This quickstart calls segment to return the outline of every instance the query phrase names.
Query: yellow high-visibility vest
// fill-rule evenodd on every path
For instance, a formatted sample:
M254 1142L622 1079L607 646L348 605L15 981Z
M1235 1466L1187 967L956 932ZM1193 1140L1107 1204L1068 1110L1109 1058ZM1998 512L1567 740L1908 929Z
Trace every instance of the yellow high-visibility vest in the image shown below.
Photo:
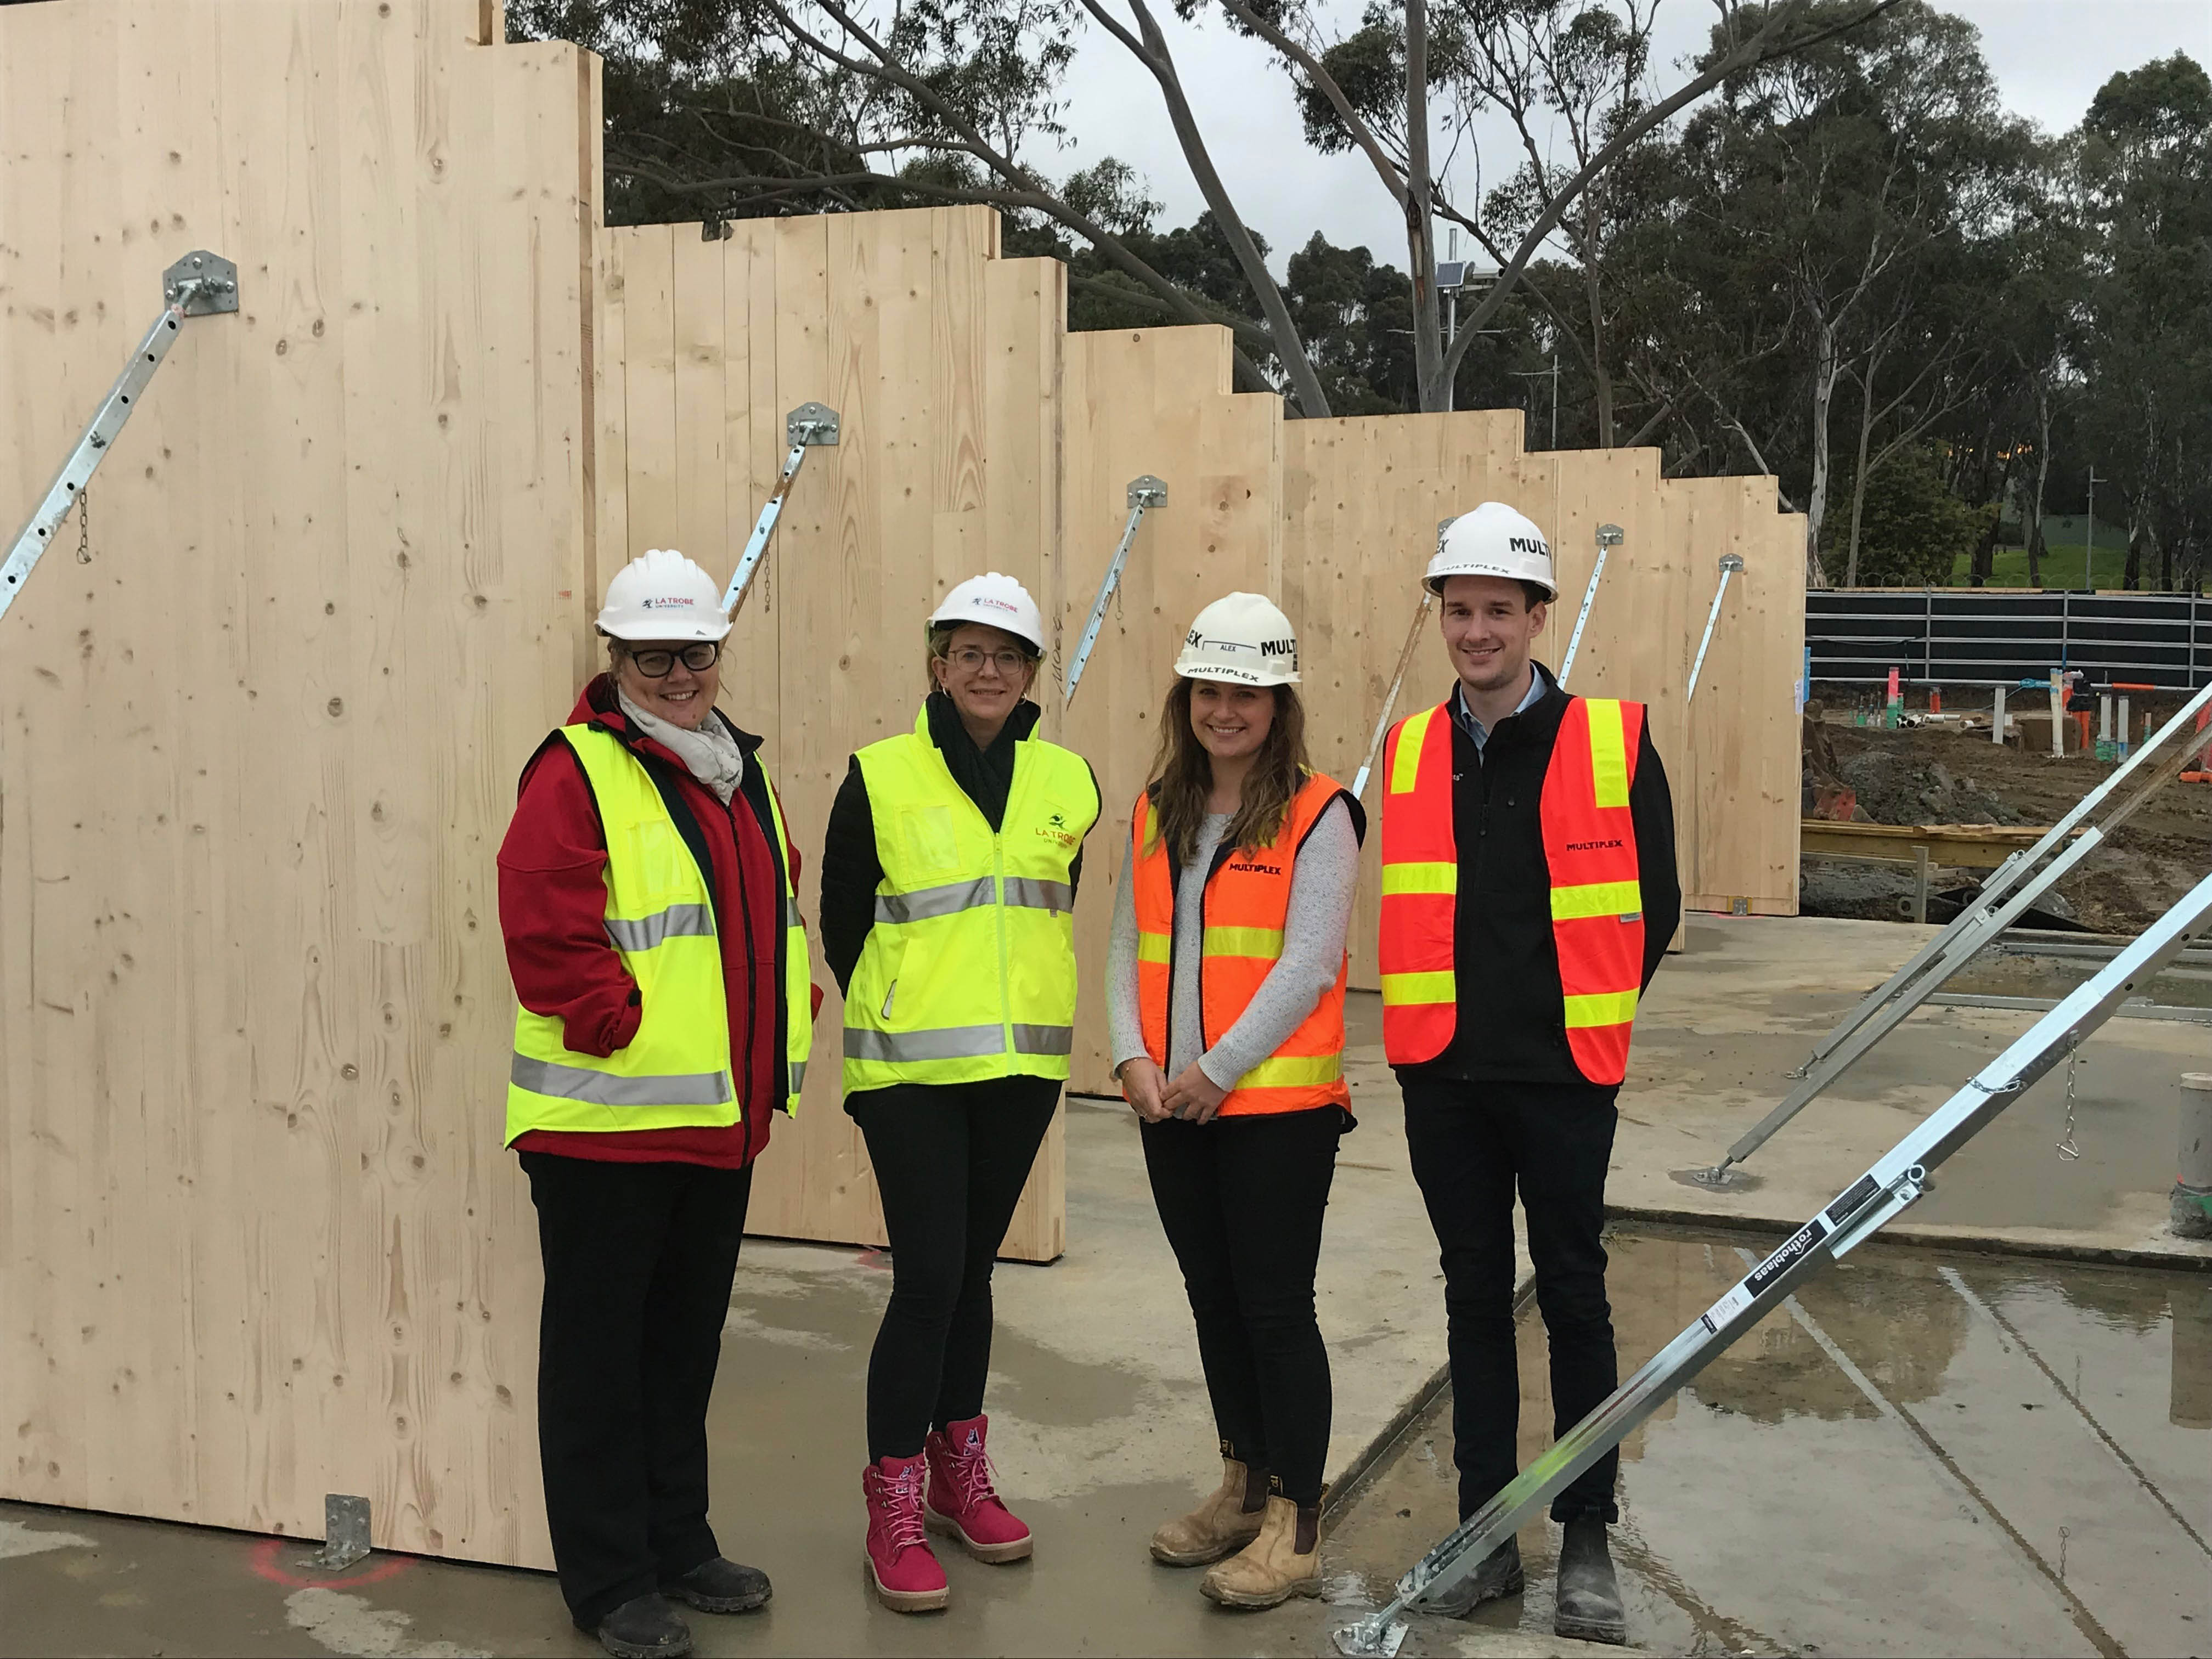
M607 838L607 934L641 993L641 1020L629 1043L609 1057L567 1049L562 1021L518 1006L507 1115L507 1143L533 1129L584 1133L733 1126L743 1111L732 1081L726 995L709 880L685 842L645 766L613 733L580 724L559 732L579 757ZM782 906L788 1092L783 1109L795 1115L812 1036L808 946L789 872L788 837L778 797L764 770Z
M874 919L845 1000L843 1083L848 1094L900 1083L952 1084L1013 1075L1068 1078L1077 988L1069 869L1101 806L1088 767L1075 753L1039 738L1018 741L1013 781L998 833L957 783L929 735L926 706L912 733L872 744L856 755L868 796L883 878L877 889Z

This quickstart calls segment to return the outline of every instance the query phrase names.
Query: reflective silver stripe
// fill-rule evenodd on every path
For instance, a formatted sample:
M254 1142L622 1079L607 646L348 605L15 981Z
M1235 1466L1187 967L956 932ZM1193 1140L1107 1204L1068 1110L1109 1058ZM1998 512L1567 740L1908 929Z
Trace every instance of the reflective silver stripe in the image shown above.
M605 925L609 938L617 949L635 951L654 948L671 937L714 937L714 930L711 907L699 904L678 904L649 916L629 920L606 919Z
M1068 884L1037 878L1008 878L1005 881L1006 903L1011 907L1036 908L1060 914L1071 912L1074 896Z
M1005 1052L1005 1029L994 1024L893 1033L848 1027L843 1032L843 1053L847 1059L899 1062L993 1055ZM1029 1028L1015 1027L1018 1032Z
M799 905L794 896L785 900L785 923L787 928L799 928L804 925Z
M1066 1055L1072 1054L1073 1027L1016 1024L1012 1027L1015 1052L1031 1054Z
M727 1104L732 1097L728 1078L723 1073L621 1076L533 1059L515 1052L512 1060L511 1081L529 1092L616 1107L696 1106Z
M875 902L875 921L896 924L956 914L965 909L988 905L994 902L994 883L989 877L893 895L878 894Z
M789 1063L789 1093L795 1095L802 1091L808 1062L802 1060Z

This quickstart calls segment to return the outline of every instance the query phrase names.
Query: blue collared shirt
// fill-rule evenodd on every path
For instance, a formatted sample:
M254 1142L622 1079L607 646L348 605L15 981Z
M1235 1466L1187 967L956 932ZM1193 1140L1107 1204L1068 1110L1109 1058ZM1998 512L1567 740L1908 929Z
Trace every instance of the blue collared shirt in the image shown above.
M1464 686L1455 684L1450 707L1452 720L1472 741L1480 755L1484 750L1490 734L1489 729L1472 714L1465 699ZM1528 709L1545 695L1547 682L1540 669L1532 662L1529 668L1530 684L1524 696L1512 713L1517 714Z

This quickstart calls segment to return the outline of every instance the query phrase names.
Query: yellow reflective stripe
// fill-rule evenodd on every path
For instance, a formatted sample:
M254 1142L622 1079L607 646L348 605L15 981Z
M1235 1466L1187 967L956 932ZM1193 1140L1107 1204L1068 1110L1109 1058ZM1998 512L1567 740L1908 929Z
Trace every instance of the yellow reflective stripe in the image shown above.
M1139 933L1138 950L1138 962L1168 965L1171 960L1171 937L1165 933Z
M1455 1001L1456 986L1454 970L1439 970L1381 975L1382 995L1385 1007L1449 1003Z
M1284 935L1281 929L1224 926L1205 927L1202 938L1202 955L1210 956L1275 959L1281 956Z
M1599 808L1620 807L1628 805L1628 777L1621 703L1616 699L1589 699L1586 703L1595 806Z
M1632 989L1620 992L1566 995L1564 999L1565 1024L1569 1030L1620 1025L1633 1021L1639 993Z
M1387 793L1394 794L1409 793L1413 790L1428 725L1436 710L1425 709L1409 716L1401 727Z
M1383 865L1382 874L1382 892L1384 896L1399 894L1456 894L1458 868L1455 863L1448 861L1408 861Z
M1606 916L1632 917L1641 914L1640 882L1632 880L1621 882L1595 883L1553 888L1551 894L1552 918L1556 921Z
M1236 1089L1319 1086L1340 1080L1342 1074L1341 1054L1338 1053L1315 1056L1273 1056L1257 1065L1237 1080Z

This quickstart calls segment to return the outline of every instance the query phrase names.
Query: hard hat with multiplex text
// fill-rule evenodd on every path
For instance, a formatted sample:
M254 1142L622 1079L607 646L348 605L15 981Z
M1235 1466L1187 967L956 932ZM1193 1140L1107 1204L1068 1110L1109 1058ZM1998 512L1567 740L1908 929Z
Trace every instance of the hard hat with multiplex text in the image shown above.
M1264 686L1297 684L1299 680L1296 635L1288 617L1264 596L1237 591L1206 605L1193 622L1174 671L1183 678Z
M1429 563L1424 580L1431 591L1441 595L1446 578L1460 575L1489 576L1536 583L1553 599L1559 594L1551 550L1543 532L1532 520L1503 502L1486 501L1472 511L1448 521L1440 532L1437 553Z
M732 623L721 608L721 589L701 567L675 549L652 549L624 566L610 581L597 626L605 635L632 641L721 641L730 633Z
M976 623L1000 629L1027 642L1039 656L1046 647L1040 611L1032 597L1018 580L1000 573L989 572L956 584L929 618L931 628L954 627L963 623Z

